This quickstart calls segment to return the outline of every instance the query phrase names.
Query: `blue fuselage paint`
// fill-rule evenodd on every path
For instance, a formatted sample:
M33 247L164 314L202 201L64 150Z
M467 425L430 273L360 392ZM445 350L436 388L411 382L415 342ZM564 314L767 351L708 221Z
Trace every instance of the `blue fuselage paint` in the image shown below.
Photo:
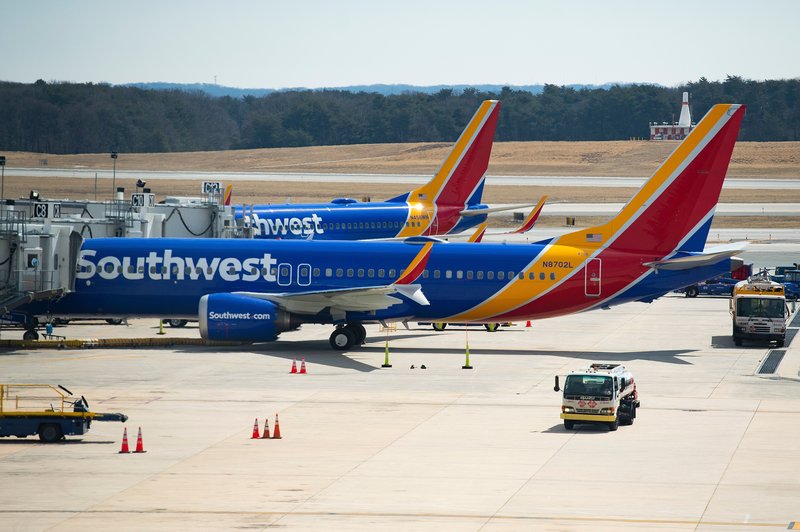
M196 317L201 296L213 293L250 292L283 294L391 285L422 250L420 245L401 242L324 242L287 240L157 239L113 239L90 239L84 242L73 292L56 301L32 303L17 310L28 314L72 317L113 316ZM374 312L347 313L347 320L372 321L383 319L444 319L475 307L496 294L528 267L551 241L547 240L532 245L439 243L433 245L423 274L416 281L431 304L423 306L398 294L392 295L402 302ZM607 303L611 305L654 298L676 289L721 274L729 269L730 261L725 259L716 265L693 270L652 272ZM552 272L541 266L521 282L529 284L532 295L540 290L540 273L548 280ZM330 323L334 321L329 312L323 310L317 315L303 317L306 322ZM603 271L604 280L613 278L614 271ZM566 273L563 269L553 268L553 272Z

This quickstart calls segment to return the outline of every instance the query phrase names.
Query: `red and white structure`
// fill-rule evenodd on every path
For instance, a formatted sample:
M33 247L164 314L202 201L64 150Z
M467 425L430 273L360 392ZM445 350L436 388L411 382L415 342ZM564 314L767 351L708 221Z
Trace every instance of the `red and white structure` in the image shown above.
M674 114L672 123L662 122L663 123L653 122L650 123L650 140L683 140L687 136L694 126L691 120L691 115L688 103L688 92L683 92L683 97L680 115L677 123L674 122Z

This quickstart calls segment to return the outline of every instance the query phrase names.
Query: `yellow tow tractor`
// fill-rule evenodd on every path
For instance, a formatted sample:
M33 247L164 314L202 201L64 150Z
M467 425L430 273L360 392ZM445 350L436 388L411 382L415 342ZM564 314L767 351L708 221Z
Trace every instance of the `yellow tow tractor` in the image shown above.
M127 421L128 416L120 413L90 413L88 403L83 396L75 400L68 399L73 395L65 386L45 384L0 384L0 437L14 436L20 438L36 434L44 442L50 443L59 441L68 435L85 434L90 428L92 421Z

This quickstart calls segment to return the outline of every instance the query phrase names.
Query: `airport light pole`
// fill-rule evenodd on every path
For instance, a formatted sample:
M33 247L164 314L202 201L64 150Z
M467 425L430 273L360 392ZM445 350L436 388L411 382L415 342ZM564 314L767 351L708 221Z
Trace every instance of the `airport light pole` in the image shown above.
M116 161L118 157L118 152L116 151L112 151L110 155L113 161L112 187L112 199L114 198L114 194L116 191L115 181Z
M6 156L0 156L0 200L4 199L4 170L6 162Z

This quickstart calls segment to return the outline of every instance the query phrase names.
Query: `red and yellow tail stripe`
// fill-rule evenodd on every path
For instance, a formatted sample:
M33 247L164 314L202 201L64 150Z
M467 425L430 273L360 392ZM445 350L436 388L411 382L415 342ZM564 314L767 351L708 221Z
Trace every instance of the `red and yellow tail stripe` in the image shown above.
M424 270L433 246L433 242L429 242L424 245L406 269L401 274L394 284L410 284L417 280Z

